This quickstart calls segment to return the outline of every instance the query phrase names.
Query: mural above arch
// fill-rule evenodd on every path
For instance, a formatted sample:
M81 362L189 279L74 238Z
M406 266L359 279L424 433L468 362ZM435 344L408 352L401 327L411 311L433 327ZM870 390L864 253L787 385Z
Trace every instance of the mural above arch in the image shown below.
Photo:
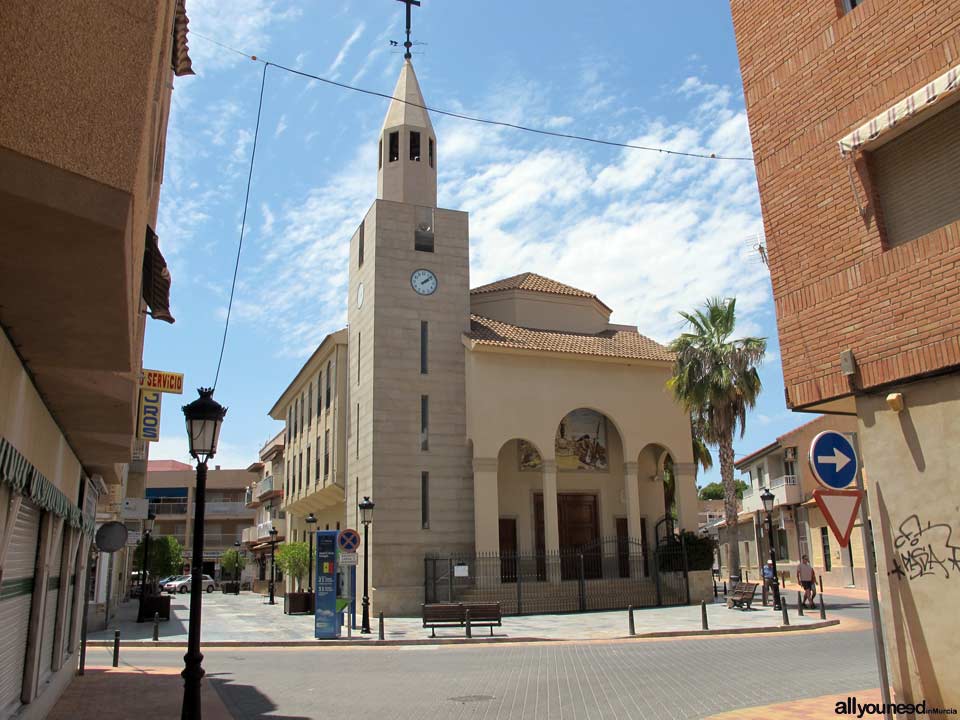
M541 469L543 463L541 454L535 446L530 442L523 439L518 439L518 452L519 468L521 471Z
M557 471L570 470L608 471L609 467L608 438L608 421L605 415L590 409L580 408L566 415L557 428L555 444Z

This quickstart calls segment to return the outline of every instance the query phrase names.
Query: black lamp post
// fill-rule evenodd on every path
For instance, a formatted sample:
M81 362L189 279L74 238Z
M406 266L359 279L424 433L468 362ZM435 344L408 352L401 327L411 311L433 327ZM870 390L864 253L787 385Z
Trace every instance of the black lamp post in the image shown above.
M156 515L152 512L150 512L147 519L143 521L144 535L144 543L143 562L141 568L141 583L137 622L144 622L144 606L146 594L147 582L147 574L149 566L149 556L151 536L154 526Z
M364 536L363 540L364 552L363 590L362 605L362 620L361 633L366 634L371 634L369 608L369 577L368 528L372 523L373 513L375 505L366 495L358 505L361 516L361 520L364 530Z
M782 606L777 572L776 557L776 553L774 543L772 519L772 512L774 507L775 495L767 488L764 489L760 496L766 513L766 517L768 541L770 550L769 553L773 571L772 586L774 597L774 611L780 611Z
M239 594L239 586L241 569L240 566L240 554L241 542L238 540L234 542L234 547L237 554L236 562L235 567L235 576L234 581L238 584L237 589L237 594Z
M215 456L222 422L227 410L212 398L213 389L199 388L199 398L183 407L191 457L197 460L196 489L191 575L188 638L188 650L184 657L185 667L181 674L184 679L184 691L181 720L201 720L201 683L204 673L200 648L203 585L202 576L204 537L205 493L208 461Z
M276 540L278 533L277 529L271 525L271 529L269 531L271 547L271 565L269 585L269 605L275 605L275 554Z
M309 544L309 553L308 584L308 593L311 594L311 609L313 605L312 592L313 594L312 581L314 560L313 541L317 519L312 512L304 519L308 526Z

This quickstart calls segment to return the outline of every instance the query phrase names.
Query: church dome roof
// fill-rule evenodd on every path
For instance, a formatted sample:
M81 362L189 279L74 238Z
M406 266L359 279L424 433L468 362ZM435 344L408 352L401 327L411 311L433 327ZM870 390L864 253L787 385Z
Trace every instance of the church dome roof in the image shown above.
M519 290L588 298L595 300L606 308L610 310L595 294L570 286L532 272L525 272L520 274L506 278L471 289L471 295L510 290Z

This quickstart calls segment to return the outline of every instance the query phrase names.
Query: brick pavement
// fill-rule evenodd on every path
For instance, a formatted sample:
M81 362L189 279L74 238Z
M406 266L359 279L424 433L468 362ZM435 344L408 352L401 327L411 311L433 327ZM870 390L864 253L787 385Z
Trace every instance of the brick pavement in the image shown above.
M836 703L844 701L853 695L859 703L881 703L880 688L869 689L839 694L826 695L787 702L739 709L710 716L707 720L767 720L772 717L781 720L826 720L839 717L835 712Z

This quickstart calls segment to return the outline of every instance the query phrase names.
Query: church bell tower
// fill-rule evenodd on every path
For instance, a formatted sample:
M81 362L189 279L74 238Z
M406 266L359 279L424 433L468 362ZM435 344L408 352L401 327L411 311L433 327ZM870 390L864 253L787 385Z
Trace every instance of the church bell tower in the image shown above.
M378 139L378 196L351 239L349 277L349 419L345 499L348 525L358 521L356 506L367 495L375 504L375 520L370 527L370 579L373 612L416 613L423 600L425 555L473 550L474 532L471 458L466 439L465 350L461 336L470 326L468 214L437 208L438 143L410 57L406 56Z

